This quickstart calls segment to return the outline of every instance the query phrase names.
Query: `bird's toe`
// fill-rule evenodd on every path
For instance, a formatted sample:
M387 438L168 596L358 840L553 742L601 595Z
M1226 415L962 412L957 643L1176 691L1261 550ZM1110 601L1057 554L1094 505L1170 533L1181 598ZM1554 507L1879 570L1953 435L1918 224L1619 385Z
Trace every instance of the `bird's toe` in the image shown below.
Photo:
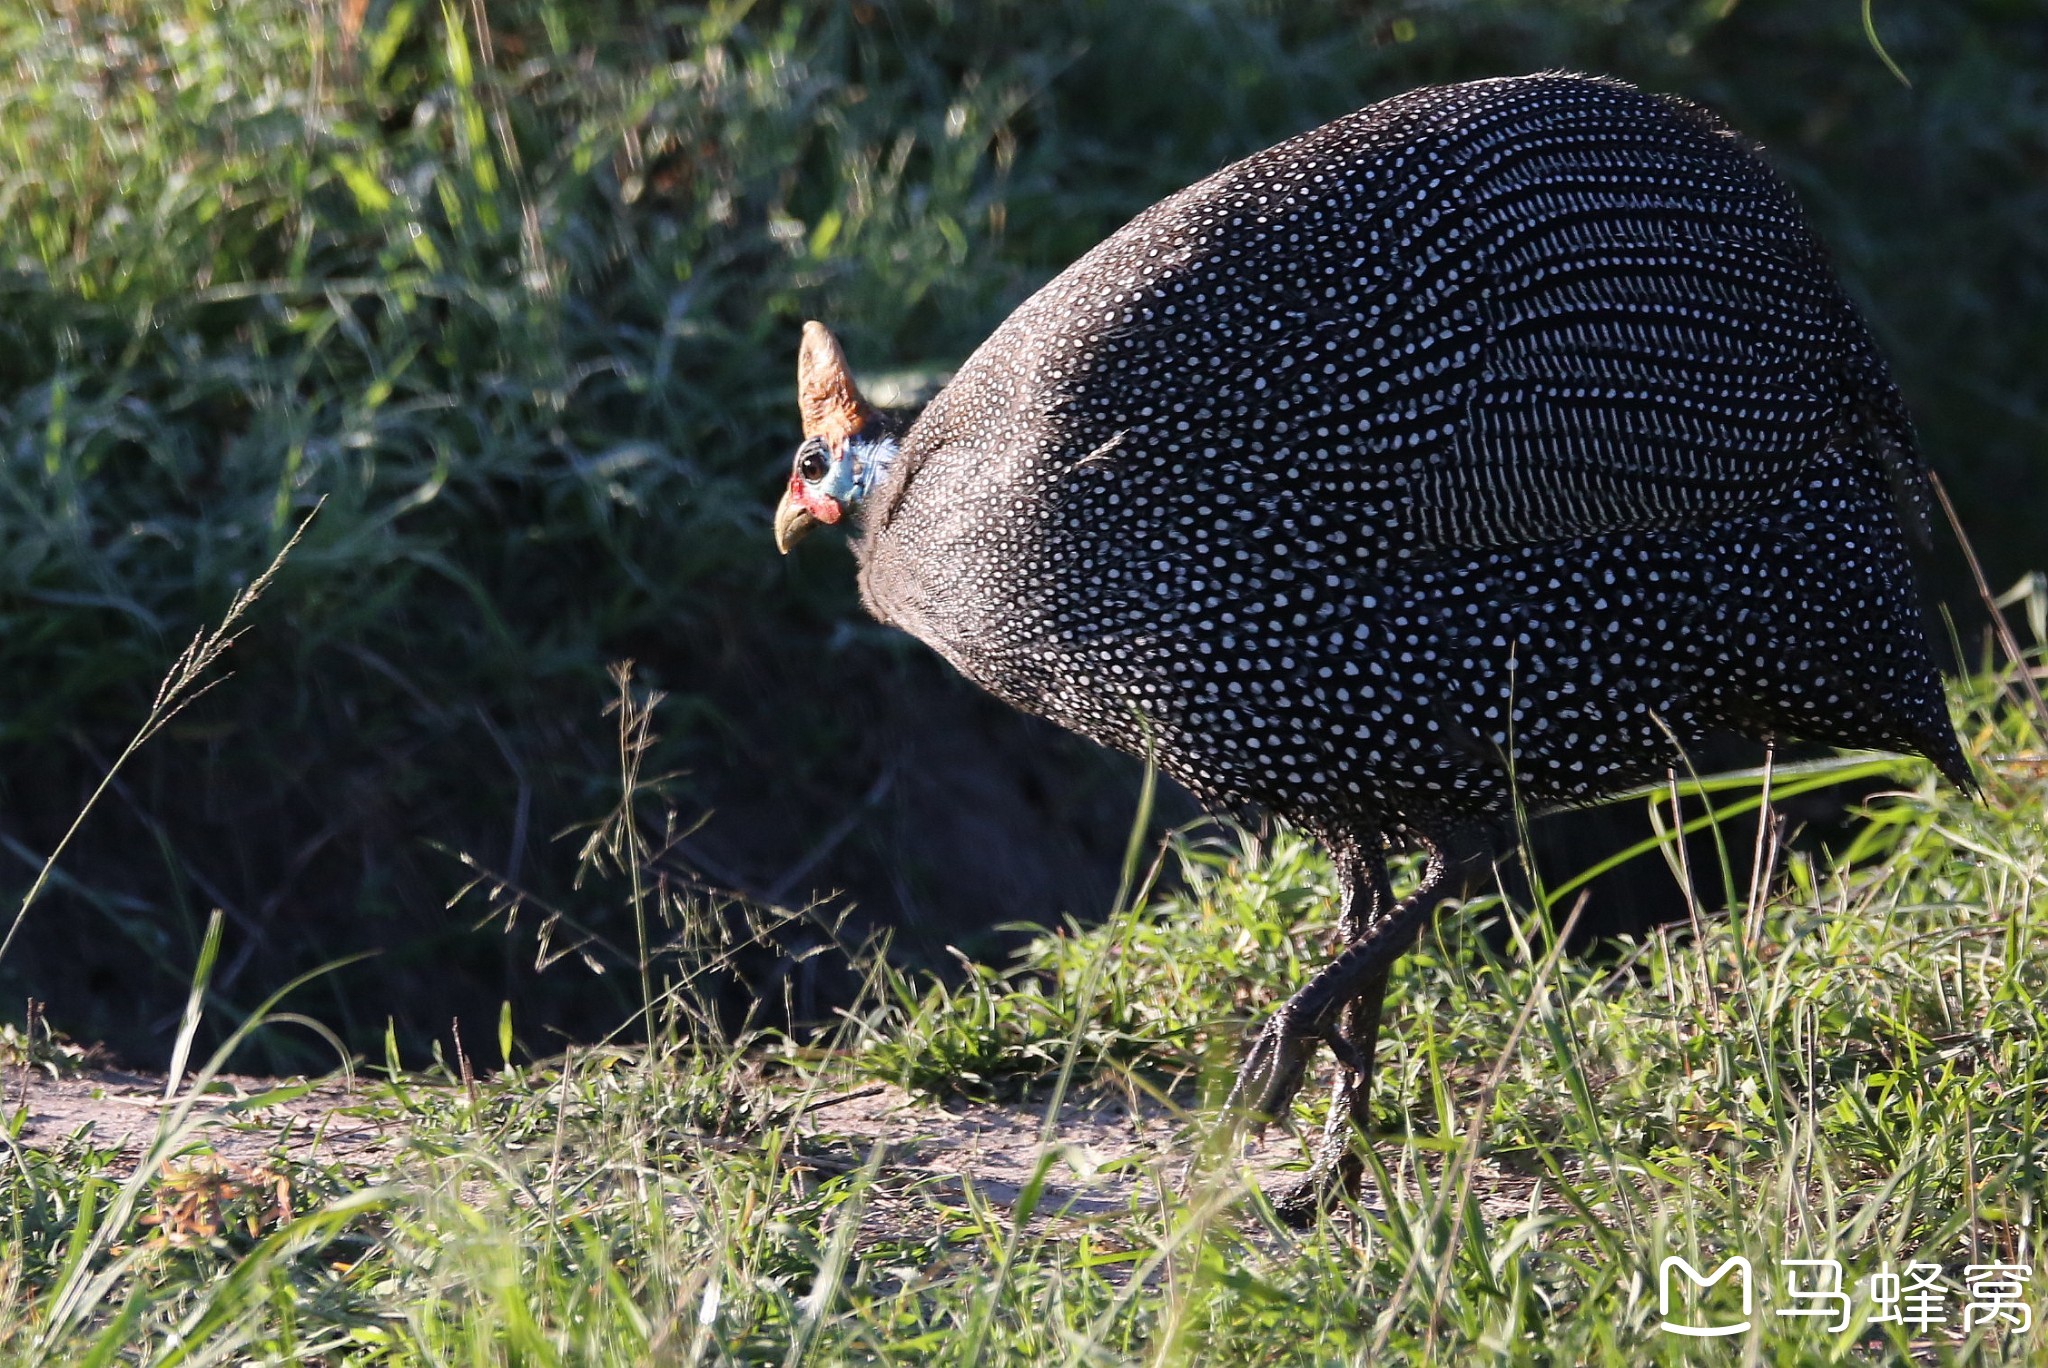
M1321 1034L1301 1032L1282 1014L1277 1015L1256 1035L1241 1067L1226 1106L1241 1122L1248 1121L1256 1131L1284 1115L1302 1084L1314 1045Z

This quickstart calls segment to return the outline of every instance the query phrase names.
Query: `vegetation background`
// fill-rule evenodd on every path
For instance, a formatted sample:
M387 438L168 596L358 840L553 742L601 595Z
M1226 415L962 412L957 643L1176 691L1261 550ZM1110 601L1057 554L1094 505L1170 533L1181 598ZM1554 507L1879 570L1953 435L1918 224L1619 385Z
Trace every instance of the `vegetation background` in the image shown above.
M908 391L959 361L1034 286L1154 199L1245 153L1415 84L1559 68L1602 71L1705 102L1761 143L1798 191L1879 335L1997 586L2048 562L2048 18L2038 0L1614 0L1263 3L1258 0L866 0L851 4L356 0L33 0L0 8L0 894L22 891L145 712L168 663L326 502L229 657L236 676L184 712L122 772L0 965L0 1003L44 999L57 1026L146 1063L168 1050L212 908L228 917L208 1022L224 1029L293 974L359 949L382 952L316 981L294 1003L353 1043L420 1051L459 1015L493 1023L507 1001L525 1041L608 1031L638 1004L630 911L612 885L577 886L578 847L619 799L617 659L637 661L632 689L666 691L642 772L674 816L649 823L663 875L790 905L835 888L926 951L1003 920L1106 908L1124 840L1133 772L992 705L858 612L844 551L823 536L781 560L766 527L794 434L790 371L802 321L831 321L862 371ZM740 993L827 996L823 919L738 963ZM250 1065L315 1067L286 1037L265 1032ZM1938 596L1969 601L1958 558L1931 566ZM1866 14L1911 87L1888 71L1864 29Z

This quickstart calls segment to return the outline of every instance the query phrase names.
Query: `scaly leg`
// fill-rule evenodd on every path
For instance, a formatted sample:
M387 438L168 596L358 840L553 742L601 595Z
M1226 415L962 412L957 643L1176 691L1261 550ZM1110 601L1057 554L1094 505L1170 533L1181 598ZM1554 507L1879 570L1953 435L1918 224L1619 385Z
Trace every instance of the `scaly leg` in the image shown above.
M1412 944L1433 913L1445 866L1433 848L1423 890L1385 916L1351 910L1360 903L1372 910L1391 906L1383 855L1376 847L1340 852L1340 869L1346 874L1344 924L1347 930L1364 920L1365 930L1276 1012L1254 1041L1225 1106L1235 1113L1248 1114L1258 1128L1281 1116L1299 1088L1317 1041L1329 1043L1340 1060L1355 1072L1364 1073L1368 1063L1339 1026L1343 1008L1361 995L1375 977L1383 977Z
M1352 1137L1369 1129L1376 1046L1390 974L1383 972L1365 984L1357 997L1346 1007L1344 1033L1363 1067L1338 1070L1330 1108L1309 1172L1292 1185L1272 1195L1274 1209L1290 1224L1301 1228L1313 1224L1317 1212L1339 1191L1355 1200L1362 1189L1363 1163Z
M1225 1106L1240 1114L1249 1111L1256 1126L1282 1113L1298 1090L1317 1041L1330 1042L1342 1065L1328 1122L1311 1170L1304 1181L1279 1196L1276 1206L1291 1223L1310 1222L1327 1195L1339 1185L1355 1196L1363 1169L1350 1138L1368 1120L1372 1066L1388 977L1393 963L1413 944L1443 898L1449 871L1438 842L1423 841L1430 858L1422 887L1408 900L1394 908L1377 839L1343 844L1336 852L1345 892L1340 924L1351 943L1278 1011L1256 1038Z
M1357 1069L1339 1069L1324 1129L1309 1172L1295 1185L1275 1195L1275 1208L1291 1225L1309 1226L1328 1196L1339 1190L1355 1200L1362 1187L1363 1163L1351 1137L1364 1134L1369 1128L1376 1047L1391 970L1369 979L1344 1011L1343 1033L1361 1064ZM1364 897L1346 897L1340 918L1340 929L1348 945L1364 938L1373 923L1393 909L1392 893L1382 874L1369 908Z

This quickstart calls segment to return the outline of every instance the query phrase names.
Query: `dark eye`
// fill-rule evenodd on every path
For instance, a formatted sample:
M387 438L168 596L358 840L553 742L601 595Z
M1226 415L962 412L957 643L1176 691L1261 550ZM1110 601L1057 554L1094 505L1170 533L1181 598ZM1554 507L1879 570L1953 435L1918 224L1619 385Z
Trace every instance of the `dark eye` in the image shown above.
M807 445L800 453L798 464L798 473L807 482L815 482L823 477L827 472L828 464L823 451L816 445Z

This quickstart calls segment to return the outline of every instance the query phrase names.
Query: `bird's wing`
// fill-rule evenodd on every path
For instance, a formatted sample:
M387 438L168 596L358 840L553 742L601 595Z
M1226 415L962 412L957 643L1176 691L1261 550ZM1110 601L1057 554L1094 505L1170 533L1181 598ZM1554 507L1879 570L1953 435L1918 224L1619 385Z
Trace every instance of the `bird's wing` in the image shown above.
M1924 481L1896 388L1785 187L1752 151L1680 110L1622 134L1594 123L1576 140L1568 126L1528 151L1499 157L1476 145L1457 224L1423 232L1396 219L1382 234L1403 243L1396 287L1410 333L1435 340L1419 354L1457 361L1395 373L1392 410L1376 416L1404 441L1416 524L1427 542L1476 547L1682 525L1728 516L1780 499L1825 451L1850 450L1881 489L1887 480L1911 505ZM1437 412L1418 435L1406 410ZM1418 382L1432 393L1398 403Z
M1433 542L1477 546L1672 526L1720 518L1772 502L1796 484L1812 460L1831 447L1874 443L1873 415L1884 396L1846 364L1859 353L1839 311L1807 275L1764 252L1725 247L1639 242L1604 246L1597 255L1510 277L1485 302L1474 366L1446 402L1448 421L1412 468L1415 513Z

